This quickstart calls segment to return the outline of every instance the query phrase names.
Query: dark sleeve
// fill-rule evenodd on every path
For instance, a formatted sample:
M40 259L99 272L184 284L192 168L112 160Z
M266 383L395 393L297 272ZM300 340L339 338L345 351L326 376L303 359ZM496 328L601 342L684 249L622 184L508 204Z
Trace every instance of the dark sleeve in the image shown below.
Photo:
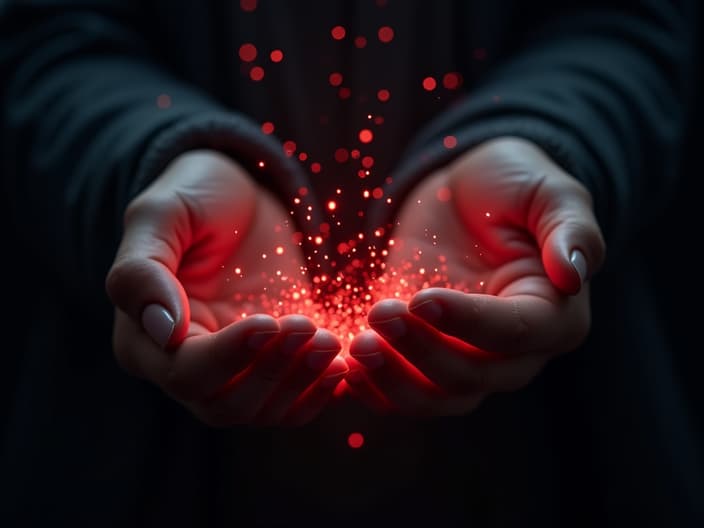
M2 75L0 133L5 192L10 199L12 221L24 242L24 258L37 259L46 270L46 280L61 280L77 294L93 291L103 292L103 281L118 243L125 205L177 155L193 148L212 148L230 154L258 177L270 179L295 177L296 168L282 153L281 147L248 119L221 106L217 101L160 68L159 56L151 42L158 38L159 22L150 20L143 3L124 1L61 2L6 2L0 5L0 71ZM256 163L266 159L266 174Z
M507 135L523 137L539 145L559 164L586 185L593 195L597 216L612 253L619 244L656 217L678 185L678 157L685 127L688 92L694 72L693 56L694 9L683 3L657 1L636 3L611 2L608 7L579 7L554 17L523 41L521 48L493 70L467 97L428 125L409 149L396 175L396 195L403 195L419 178L484 140ZM443 137L454 134L458 145L452 150L443 148Z

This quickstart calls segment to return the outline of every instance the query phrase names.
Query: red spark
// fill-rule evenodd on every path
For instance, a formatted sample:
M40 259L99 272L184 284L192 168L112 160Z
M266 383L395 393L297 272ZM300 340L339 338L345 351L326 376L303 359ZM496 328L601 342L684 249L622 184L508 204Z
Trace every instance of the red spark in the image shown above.
M263 68L259 66L254 66L250 71L250 77L252 80L257 82L262 80L264 77L265 73Z
M380 89L377 93L377 97L380 102L387 102L390 98L390 91L386 89Z
M315 173L320 173L322 169L321 164L317 162L313 162L310 167L312 172Z
M347 440L349 447L353 449L357 449L361 447L364 443L364 436L358 432L354 432L349 435Z
M341 40L345 38L346 32L345 28L339 25L332 28L331 31L332 38L336 40Z
M423 88L427 91L432 91L436 88L437 84L436 80L433 77L429 76L425 78L424 78L422 82L422 84Z
M344 148L337 148L334 155L336 161L339 163L344 163L348 161L349 157L349 152Z
M343 77L341 73L337 72L334 72L329 75L329 81L330 85L336 87L341 85L343 81Z
M461 75L457 72L448 72L443 77L443 85L446 89L453 90L457 89L460 85L462 81Z
M243 11L248 12L252 12L256 10L257 6L257 0L240 0L240 6Z
M261 129L263 133L268 135L273 133L275 129L274 124L271 122L264 122L261 127Z
M381 199L383 197L384 193L383 189L381 187L377 187L373 190L372 194L373 198L377 199Z
M373 133L371 130L367 129L362 129L359 133L358 135L360 142L365 143L370 143L373 139Z
M252 62L256 59L257 55L257 48L251 43L245 43L240 46L239 51L239 55L240 59L244 62Z
M283 60L284 56L283 52L279 49L276 49L271 51L270 56L271 61L275 63L279 63Z
M327 202L327 207L329 211L333 211L336 210L337 206L337 204L335 201L331 200Z
M291 156L295 153L297 146L295 142L291 140L288 140L283 143L283 149L285 154L290 157Z

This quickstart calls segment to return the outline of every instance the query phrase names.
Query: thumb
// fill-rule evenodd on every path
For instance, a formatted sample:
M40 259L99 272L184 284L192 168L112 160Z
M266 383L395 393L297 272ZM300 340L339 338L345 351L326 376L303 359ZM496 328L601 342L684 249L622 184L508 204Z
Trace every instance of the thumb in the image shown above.
M574 180L578 187L552 189L548 186L543 187L543 196L536 197L534 204L540 212L537 221L536 237L541 250L542 262L549 279L558 289L568 294L575 294L579 292L584 282L600 268L604 261L606 248L602 234L593 212L589 192Z
M106 277L106 291L112 302L142 327L147 334L161 347L180 343L185 337L190 319L189 303L184 288L175 276L183 253L183 236L179 236L177 226L185 224L178 221L178 201L168 208L171 213L164 214L163 204L157 208L141 202L135 202L136 206L130 207L125 215L125 231L112 266Z

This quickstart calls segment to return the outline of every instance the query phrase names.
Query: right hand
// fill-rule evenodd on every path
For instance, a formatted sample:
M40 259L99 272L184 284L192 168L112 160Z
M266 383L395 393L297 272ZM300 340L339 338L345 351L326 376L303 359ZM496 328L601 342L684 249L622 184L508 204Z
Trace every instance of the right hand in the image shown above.
M319 413L348 369L339 355L340 343L332 333L318 328L307 316L280 314L270 301L296 283L297 287L308 287L304 258L295 238L288 214L272 195L257 185L241 166L214 151L190 151L176 158L163 173L128 205L124 218L124 235L106 280L107 293L116 307L113 336L114 351L120 364L130 373L155 383L208 425L223 426L238 424L298 424L308 422Z

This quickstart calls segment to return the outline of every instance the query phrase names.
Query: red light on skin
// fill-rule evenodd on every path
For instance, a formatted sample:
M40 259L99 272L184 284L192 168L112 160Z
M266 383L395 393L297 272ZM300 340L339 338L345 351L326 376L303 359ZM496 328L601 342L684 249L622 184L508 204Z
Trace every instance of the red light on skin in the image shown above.
M263 68L259 66L254 66L250 71L250 77L252 80L256 82L260 81L264 78L265 74L265 73Z
M384 26L379 28L378 32L378 36L379 40L383 43L388 43L392 41L394 37L394 32L392 28L388 26Z
M239 55L240 59L244 62L251 62L255 60L257 56L257 48L253 44L249 43L245 43L240 46L239 51Z
M371 142L373 139L373 132L368 129L364 129L359 132L359 139L361 142L366 144Z
M455 136L449 135L445 136L443 140L443 144L445 148L450 149L455 148L457 144L457 140Z
M380 89L377 93L377 97L380 102L386 102L389 100L391 95L389 90L385 89Z
M423 79L422 84L423 88L427 91L432 91L437 87L437 83L435 79L434 78L429 76Z
M283 59L284 55L282 51L283 50L276 49L271 51L270 56L271 61L275 63L280 63Z
M450 201L451 197L451 192L449 188L445 187L442 187L437 190L436 194L436 198L441 202L446 202Z
M349 435L347 440L349 447L353 449L357 449L362 447L364 443L364 436L358 432L354 432Z
M346 32L345 28L339 25L334 27L331 30L331 35L333 39L337 40L341 40L345 38Z

